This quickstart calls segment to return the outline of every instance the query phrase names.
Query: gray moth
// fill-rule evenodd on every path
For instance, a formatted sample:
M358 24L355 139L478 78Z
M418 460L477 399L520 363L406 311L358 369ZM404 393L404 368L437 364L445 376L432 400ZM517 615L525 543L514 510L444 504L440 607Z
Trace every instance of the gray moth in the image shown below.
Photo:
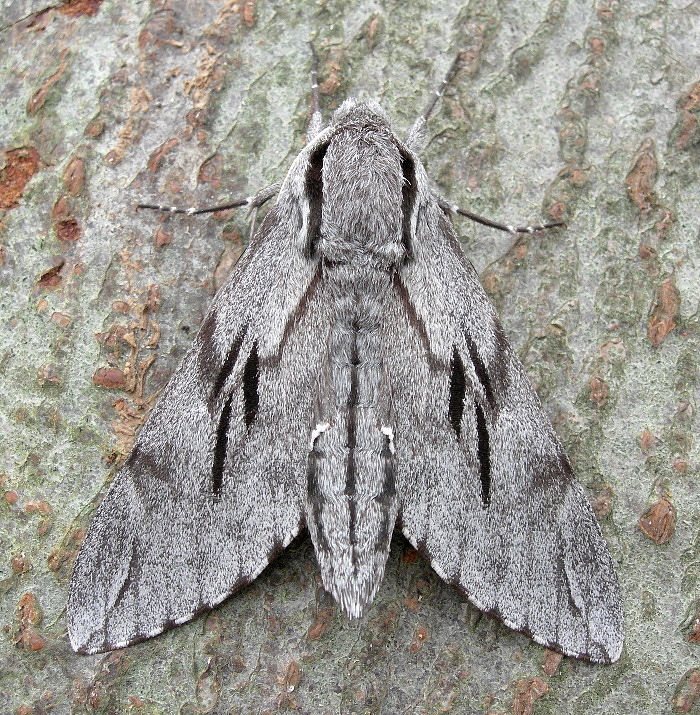
M97 653L143 641L212 608L256 578L305 526L310 533L324 585L350 619L363 616L381 585L395 525L443 579L478 607L539 643L567 655L605 664L618 660L623 644L622 606L614 565L594 514L553 429L451 225L452 212L482 220L449 204L433 192L417 153L424 142L426 120L456 68L457 62L403 142L376 101L345 100L326 129L322 127L314 68L313 115L306 144L281 183L231 205L257 206L279 195L225 285L220 288L188 353L169 381L97 511L74 565L67 610L71 646L80 653Z

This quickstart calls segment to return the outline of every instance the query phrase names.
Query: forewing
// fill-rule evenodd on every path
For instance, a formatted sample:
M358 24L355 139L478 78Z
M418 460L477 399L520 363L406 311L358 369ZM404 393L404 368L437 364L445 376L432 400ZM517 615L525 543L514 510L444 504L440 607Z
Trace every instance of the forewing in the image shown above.
M67 613L70 638L75 651L93 653L120 647L148 638L213 606L255 578L296 535L303 523L304 473L308 451L310 401L327 319L318 297L319 279L318 267L298 250L290 233L290 220L279 203L269 214L226 285L220 290L191 348L169 382L97 512L74 566Z
M623 641L621 602L614 566L596 519L521 364L506 339L494 311L442 212L430 201L419 210L411 259L396 276L394 298L387 307L387 363L392 382L396 418L397 481L402 529L408 540L428 559L438 574L481 608L544 645L569 655L607 663L618 659Z

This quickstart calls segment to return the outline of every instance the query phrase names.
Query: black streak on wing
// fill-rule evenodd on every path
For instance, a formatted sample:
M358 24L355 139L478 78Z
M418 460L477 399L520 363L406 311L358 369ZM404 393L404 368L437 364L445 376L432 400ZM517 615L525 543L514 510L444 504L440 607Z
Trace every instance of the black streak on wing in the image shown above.
M485 366L478 353L474 344L467 335L465 336L470 357L473 364L476 375L483 388L489 406L494 407L494 397L491 385Z
M116 610L128 592L131 585L139 583L138 576L140 568L137 551L137 544L134 538L131 543L131 551L127 573L112 606L112 610Z
M306 194L309 204L309 211L306 241L304 252L306 258L312 258L315 254L320 235L320 229L322 217L323 183L322 173L324 158L328 147L327 143L315 149L309 158L309 163L306 173L305 180Z
M482 409L478 402L475 402L475 409L478 444L478 455L480 466L480 476L482 488L482 502L484 507L488 506L490 499L490 487L491 483L490 466L490 458L489 435L485 417Z
M402 191L402 214L403 218L402 239L405 250L405 261L407 262L413 259L412 246L412 233L411 229L412 217L416 196L416 190L415 165L413 159L406 153L401 152L401 164L403 176Z
M212 403L216 403L224 386L235 366L239 355L240 350L245 334L244 329L235 339L214 383L212 394Z
M216 442L212 467L212 489L214 498L218 500L221 494L224 466L227 452L228 440L228 432L230 423L232 407L233 393L231 393L228 398L222 410L219 422L217 429Z
M461 428L464 406L466 386L464 366L462 360L456 347L454 347L450 370L449 403L448 412L451 424L458 438L461 436Z
M565 566L563 549L561 549L557 564L557 569L559 577L564 583L561 589L566 595L568 608L576 619L581 619L581 610L575 601L572 592L572 586Z
M253 345L245 365L243 375L244 420L247 428L250 428L256 418L259 405L259 394L258 390L259 376L259 363L256 340Z
M399 272L395 272L393 277L394 287L404 309L406 317L409 323L414 330L421 344L425 351L425 355L430 369L434 371L442 371L448 369L449 365L445 364L436 356L432 352L430 348L430 340L424 322L417 313L415 307L411 301L407 290L398 273Z
M234 394L232 390L221 410L217 427L211 478L212 482L212 491L215 499L220 498L223 482L223 475L228 445L228 436L231 418ZM245 332L243 331L235 340L216 379L212 394L212 404L216 404L227 381L237 362ZM246 372L252 356L249 356L244 369L243 385L244 391L244 404L247 408L246 393ZM251 354L255 353L256 377L255 389L257 399L257 351L255 342ZM245 412L246 425L249 426L247 418L247 412Z
M159 459L143 450L137 441L124 464L132 474L134 486L140 498L146 503L150 504L153 497L153 492L148 483L150 478L154 478L171 487L171 472L162 455Z

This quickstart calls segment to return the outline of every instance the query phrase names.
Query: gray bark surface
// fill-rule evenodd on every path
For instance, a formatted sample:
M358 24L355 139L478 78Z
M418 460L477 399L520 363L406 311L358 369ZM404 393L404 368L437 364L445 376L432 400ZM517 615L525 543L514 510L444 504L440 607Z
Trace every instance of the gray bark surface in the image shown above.
M52 6L21 0L3 0L0 9L0 375L0 713L33 713L649 713L700 712L700 492L698 443L700 254L698 7L679 3L552 0L549 6L520 0L453 3L247 1L130 3L75 0ZM309 537L300 538L249 587L209 614L135 647L96 656L75 655L67 642L64 614L71 563L100 497L162 386L186 350L216 290L248 240L245 212L209 217L163 217L133 210L139 200L200 206L253 192L281 178L301 146L308 117L311 38L320 54L321 101L326 117L347 95L379 98L400 135L406 132L459 49L467 51L465 66L428 125L427 169L443 196L477 213L518 225L564 217L569 229L518 240L460 219L458 231L598 513L621 578L628 638L620 662L607 668L558 657L468 605L396 534L382 587L366 617L349 623L323 591Z

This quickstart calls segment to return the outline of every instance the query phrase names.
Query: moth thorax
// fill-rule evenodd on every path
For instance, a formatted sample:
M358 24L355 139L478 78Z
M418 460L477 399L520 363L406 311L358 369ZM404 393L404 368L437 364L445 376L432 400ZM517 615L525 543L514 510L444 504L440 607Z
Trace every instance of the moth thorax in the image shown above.
M351 127L337 134L330 143L323 164L323 206L322 235L371 249L401 242L402 222L402 188L403 180L401 158L396 145L386 128L371 126Z

